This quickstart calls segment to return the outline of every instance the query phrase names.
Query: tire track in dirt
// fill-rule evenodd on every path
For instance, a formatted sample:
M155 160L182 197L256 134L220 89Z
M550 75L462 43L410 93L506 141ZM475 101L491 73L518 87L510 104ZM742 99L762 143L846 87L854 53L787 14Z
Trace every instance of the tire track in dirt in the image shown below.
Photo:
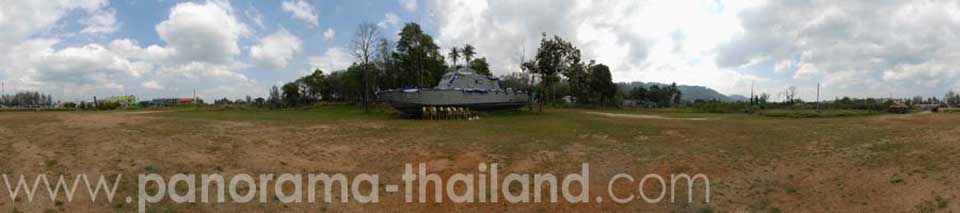
M610 117L621 118L647 119L666 120L681 120L696 121L700 121L711 120L712 118L697 117L685 118L667 117L655 115L635 114L622 114L614 113L596 112L592 112L588 111L583 113L594 115L598 115Z

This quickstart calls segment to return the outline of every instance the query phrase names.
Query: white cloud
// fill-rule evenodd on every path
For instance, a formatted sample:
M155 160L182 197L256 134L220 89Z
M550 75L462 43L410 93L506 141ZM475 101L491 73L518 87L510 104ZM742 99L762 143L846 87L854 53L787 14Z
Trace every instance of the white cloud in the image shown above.
M262 39L259 44L258 44L250 48L250 57L255 63L264 64L276 68L285 68L289 62L293 59L294 55L301 50L302 41L297 37L291 34L285 29L281 29L276 32Z
M261 29L265 29L265 26L263 22L263 16L261 12L257 9L255 7L251 7L244 11L244 13L247 18L248 19L253 21L255 25Z
M112 33L116 31L119 27L115 17L116 11L111 9L105 9L99 11L83 23L87 26L80 32L89 34L106 33Z
M335 34L335 33L334 29L330 28L328 28L323 34L324 40L329 41L330 41L334 38Z
M327 73L337 71L343 70L347 68L352 64L353 58L348 52L343 49L339 47L331 47L333 48L328 48L322 56L317 56L309 57L309 64L312 66L320 69Z
M95 43L85 44L62 43L60 38L45 38L44 32L55 26L51 24L43 28L25 28L23 23L8 22L25 16L6 17L9 13L6 7L0 8L4 16L2 26L21 30L19 34L7 33L0 36L13 42L0 41L0 65L3 78L8 85L17 90L41 90L69 100L88 98L95 95L103 96L118 95L124 91L143 97L164 97L186 95L194 88L208 95L219 97L237 97L259 91L255 82L236 70L244 70L248 66L236 60L240 53L239 40L249 34L245 25L236 19L229 4L221 1L210 1L203 3L179 3L171 9L168 19L155 26L163 44L142 46L134 39L116 39L105 45ZM102 22L95 15L84 25L88 33L110 32L96 26L109 26L107 21ZM114 14L113 9L103 7L105 3L87 7L78 7L89 14ZM42 25L44 20L15 20ZM62 17L55 17L51 23L59 22ZM133 91L137 86L145 90ZM33 11L44 11L41 7Z
M0 29L3 29L3 33L0 33L0 50L6 50L10 46L19 44L31 37L49 30L70 11L80 11L86 14L92 14L99 10L108 6L107 0L80 0L78 1L4 1L0 7Z
M307 2L303 0L296 0L296 2L290 1L284 1L281 6L283 11L291 13L291 17L306 22L309 26L314 27L319 25L319 19L317 14L313 6Z
M385 28L393 26L397 26L399 23L399 16L393 13L387 13L384 15L384 19L378 22L377 25L382 28Z
M178 95L182 97L189 97L196 88L198 96L208 99L224 97L233 98L238 98L248 95L262 95L265 90L257 85L256 81L242 74L235 71L247 68L244 64L215 64L200 62L191 62L174 66L163 66L158 69L153 79L164 86L164 93L159 93L167 97L174 95Z
M167 20L163 21L155 27L160 37L175 54L174 60L181 62L199 61L215 63L225 63L230 61L241 51L237 43L240 38L249 34L247 26L237 20L229 6L223 3L209 2L202 4L188 2L178 4L172 9Z
M882 1L872 2L812 0L808 1L772 1L746 9L739 15L745 29L727 43L720 46L716 60L722 67L740 67L752 61L766 62L793 61L795 73L774 71L780 77L814 86L816 82L824 82L824 89L837 96L888 96L939 95L946 89L955 88L956 82L960 82L960 60L960 46L955 41L960 40L960 7L955 1Z
M256 82L237 70L245 70L251 66L238 61L241 50L238 44L239 40L250 35L248 27L237 18L228 2L218 1L209 1L203 4L187 2L178 4L172 9L168 18L156 26L158 34L165 43L165 46L152 45L145 48L136 48L144 58L158 64L149 79L156 81L163 86L166 92L187 95L196 89L208 97L239 97L257 91ZM268 46L274 46L269 42L264 42L262 58L268 61L277 60L267 56L274 53Z
M143 82L141 86L148 89L159 90L163 90L165 89L158 81L154 80L151 80Z
M49 35L50 31L63 26L57 24L68 14L78 14L81 20L96 15L98 11L111 11L106 0L79 0L77 1L4 1L0 7L0 32L0 75L10 90L36 90L50 87L43 80L60 82L60 85L75 84L82 82L99 82L95 86L77 85L71 91L88 91L92 88L114 88L118 85L112 82L112 75L122 75L126 73L139 73L141 67L137 64L130 64L121 58L116 58L97 44L57 50L52 47L61 41L58 35ZM56 76L57 72L75 76L71 77ZM123 66L128 66L129 70L122 70ZM83 23L71 22L66 24Z
M782 74L794 72L794 65L792 60L779 60L774 67L774 73Z
M417 0L399 0L400 4L404 7L403 8L410 12L415 12L417 9Z

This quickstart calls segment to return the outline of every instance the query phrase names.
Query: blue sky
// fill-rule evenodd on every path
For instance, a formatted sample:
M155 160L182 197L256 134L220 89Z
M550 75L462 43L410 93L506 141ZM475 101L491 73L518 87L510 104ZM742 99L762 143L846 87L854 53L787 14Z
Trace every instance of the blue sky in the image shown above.
M960 1L904 1L858 2L823 0L777 1L755 0L604 1L552 0L422 0L332 1L304 0L256 1L201 0L187 1L76 0L54 0L46 1L0 1L0 42L0 79L9 91L40 90L64 100L81 100L126 93L145 98L190 96L194 88L204 98L263 96L270 86L290 81L318 67L328 72L343 69L354 61L348 46L357 25L364 22L378 24L381 35L393 41L404 23L416 21L444 50L469 43L477 47L479 56L488 58L495 74L516 73L521 59L533 57L542 33L561 36L583 50L584 57L610 66L614 81L670 82L707 86L726 94L747 94L753 89L776 97L789 87L797 87L803 99L813 99L818 82L824 86L824 97L940 96L948 90L960 90L960 44L953 41L960 40Z

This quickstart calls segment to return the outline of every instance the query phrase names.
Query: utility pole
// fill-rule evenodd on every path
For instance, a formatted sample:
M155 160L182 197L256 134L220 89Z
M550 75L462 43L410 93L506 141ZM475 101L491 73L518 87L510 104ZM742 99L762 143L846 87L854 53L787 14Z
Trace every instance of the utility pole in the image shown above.
M754 103L755 96L754 91L754 89L755 85L754 87L755 82L753 79L751 82L750 103L751 107Z
M819 82L818 81L817 90L817 99L816 97L817 103L817 109L816 107L818 114L820 111L820 94L821 86Z
M193 92L193 103L196 104L197 102L196 90L194 87Z

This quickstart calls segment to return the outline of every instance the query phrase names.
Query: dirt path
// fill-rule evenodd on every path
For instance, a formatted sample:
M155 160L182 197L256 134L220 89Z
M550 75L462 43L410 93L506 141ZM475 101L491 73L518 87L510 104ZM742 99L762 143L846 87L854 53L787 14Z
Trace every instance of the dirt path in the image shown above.
M674 120L683 120L700 121L709 120L709 118L696 117L686 118L681 118L667 117L655 115L631 114L606 113L602 112L583 112L587 114L606 116L609 117L625 118L646 119Z

